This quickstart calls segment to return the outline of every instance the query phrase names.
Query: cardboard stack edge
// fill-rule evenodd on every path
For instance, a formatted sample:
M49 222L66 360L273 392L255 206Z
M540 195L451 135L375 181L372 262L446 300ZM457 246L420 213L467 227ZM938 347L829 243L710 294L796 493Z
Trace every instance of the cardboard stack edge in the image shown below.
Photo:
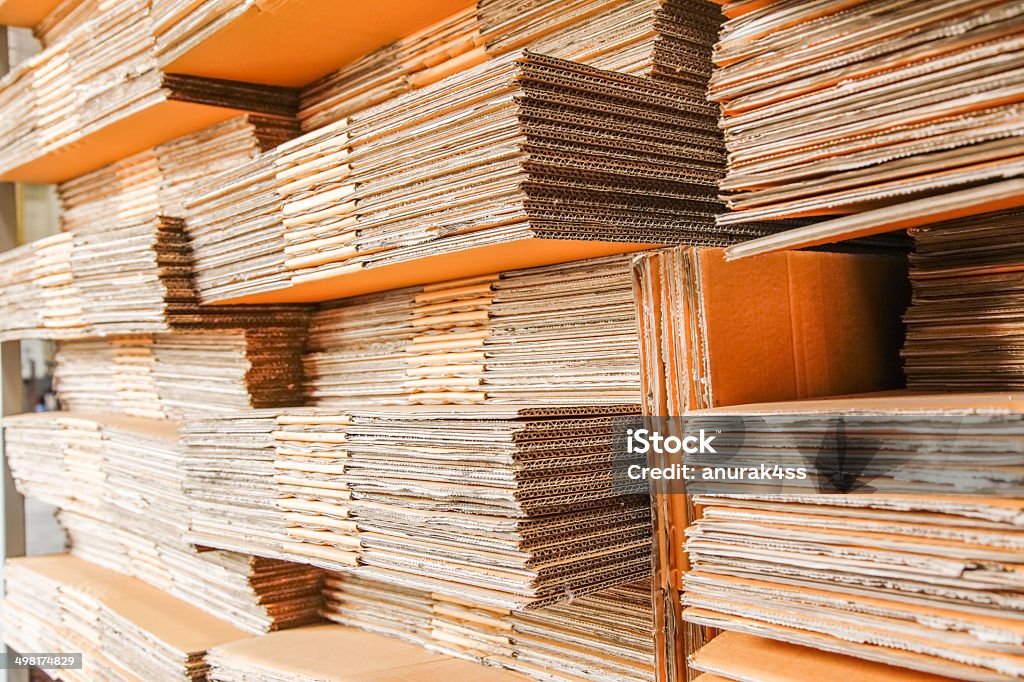
M183 451L174 422L58 412L17 415L3 418L5 444L15 486L22 494L59 507L58 520L68 533L72 554L140 579L221 618L228 619L247 632L262 632L315 622L320 603L320 572L308 566L269 560L232 552L197 552L184 537L188 527L188 500L184 494Z
M299 116L305 133L319 129L400 94L418 90L452 74L509 52L524 49L612 71L664 80L704 84L710 73L710 49L719 21L716 10L701 0L590 0L569 4L548 0L540 3L527 0L480 0L427 27L383 47L301 88Z
M381 679L423 682L430 680L482 680L488 682L515 682L527 679L520 675L438 655L384 636L335 625L316 625L259 636L251 636L146 584L67 555L50 555L8 560L5 566L7 590L3 613L4 641L19 652L49 651L58 654L82 653L82 668L60 670L60 678L69 682L92 682L115 677L130 682L146 682L157 679L216 680L222 682L240 682L257 673L275 679L314 681L328 679L344 682L373 682Z
M537 608L647 576L650 567L648 502L639 492L615 481L615 463L609 448L614 417L635 413L636 407L532 408L474 405L395 407L340 410L323 408L287 409L274 416L264 411L259 419L226 415L189 424L185 430L190 452L188 493L193 499L193 534L196 542L288 558L381 581L509 609ZM244 473L219 464L207 469L208 452L224 452L231 439L223 424L242 424L234 439L244 444L260 443ZM226 493L234 503L230 523L219 522L216 515L225 511ZM260 498L270 489L275 496L275 510Z
M713 107L703 102L701 89L610 72L532 53L516 53L491 60L285 144L243 168L210 181L210 190L192 200L187 224L195 248L199 290L204 302L250 302L324 300L506 269L569 261L668 243L724 245L768 229L754 224L717 228L713 218L720 210L715 187L723 166ZM245 207L228 229L226 207ZM433 156L444 147L446 162L440 166ZM464 111L466 116L438 117L449 112ZM408 149L409 135L418 133L415 146ZM477 148L488 140L486 155Z
M654 653L650 630L653 623L649 580L628 583L574 599L562 604L528 612L510 611L412 589L404 589L338 572L326 577L324 616L335 622L387 635L448 655L497 667L519 671L532 677L557 682L574 682L583 679L605 682L649 682L654 679Z
M4 641L21 652L49 651L60 654L83 653L82 670L61 670L61 677L72 682L84 682L116 676L133 682L156 679L203 680L207 673L206 652L212 647L250 637L246 633L141 581L115 573L68 555L61 554L7 560L5 567L6 594L3 612Z
M180 219L155 216L133 222L95 225L87 229L61 233L4 252L0 258L0 295L3 301L0 338L76 339L123 335L233 329L255 329L265 326L290 327L304 334L309 310L301 306L200 306L195 288L192 248Z
M744 257L768 251L808 246L1021 206L1023 165L1020 153L1020 8L1014 2L966 2L959 0L910 5L894 0L880 3L811 3L793 9L777 4L724 9L728 17L713 56L716 66L710 85L710 100L720 103L729 161L722 188L731 210L718 219L724 225L751 221L817 217L813 224L731 247L730 257Z

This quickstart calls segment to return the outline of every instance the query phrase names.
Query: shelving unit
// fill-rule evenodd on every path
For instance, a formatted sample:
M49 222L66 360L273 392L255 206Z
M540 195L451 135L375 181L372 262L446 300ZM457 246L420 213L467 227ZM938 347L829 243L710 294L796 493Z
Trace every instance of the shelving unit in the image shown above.
M403 639L423 665L492 677L683 682L706 670L710 679L786 679L785 660L805 655L799 679L868 667L881 679L1024 679L1024 562L1014 548L1024 526L1024 432L1021 285L1024 262L1019 107L1024 98L1002 79L1024 78L1024 67L1003 57L1019 48L1021 6L996 1L783 3L719 0L684 0L433 0L154 1L131 6L152 23L122 62L84 39L80 82L69 50L32 63L17 102L40 101L40 113L12 119L4 159L28 160L0 175L0 334L55 340L62 412L6 419L9 444L0 443L4 558L26 554L24 494L55 506L73 549L44 570L11 566L23 641L85 642L75 628L131 632L130 666L145 669L153 611L197 610L229 636L182 643L160 661L172 677L200 678L207 662L241 679L247 666L297 680L323 677L299 660L348 627L347 641ZM619 420L664 417L676 436L712 431L747 465L766 453L806 467L801 488L773 487L771 475L727 475L730 488L667 491L622 478ZM16 182L68 182L59 188L65 231L19 249ZM24 412L19 343L0 343L0 416ZM849 478L898 484L896 501L808 497L849 491ZM55 33L107 22L127 36L132 13L87 7ZM32 25L51 4L0 0L0 21ZM69 117L50 139L32 136L79 102L96 104L97 130ZM92 579L111 585L104 618L77 624ZM867 475L846 468L849 446L886 460ZM966 497L991 480L1016 486L1006 500ZM140 614L117 595L139 591L164 606ZM890 126L866 112L888 106L915 114ZM955 175L991 153L1001 174ZM916 455L937 453L945 459L889 475ZM956 110L930 90L936 83L965 98ZM79 599L59 600L62 564ZM827 248L758 254L760 244ZM0 75L8 71L5 25L0 28ZM928 229L883 236L881 231L928 222ZM971 424L966 446L949 419Z

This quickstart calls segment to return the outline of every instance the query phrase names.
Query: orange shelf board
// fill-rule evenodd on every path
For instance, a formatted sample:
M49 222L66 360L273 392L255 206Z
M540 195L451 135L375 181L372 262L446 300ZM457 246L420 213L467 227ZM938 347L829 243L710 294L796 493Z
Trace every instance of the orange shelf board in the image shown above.
M213 302L219 304L319 302L405 287L446 281L481 275L658 248L661 245L611 242L547 239L524 239L500 244L478 247L365 270L269 292Z
M206 77L294 87L306 85L370 52L440 20L473 4L465 0L313 0L259 0L240 16L209 36L196 46L164 66L164 71Z
M31 28L39 23L60 4L62 0L0 0L0 25L14 26Z
M240 110L176 101L164 100L120 119L98 130L29 162L0 174L0 181L35 183L59 183L79 176L108 164L175 138L199 130L244 113Z

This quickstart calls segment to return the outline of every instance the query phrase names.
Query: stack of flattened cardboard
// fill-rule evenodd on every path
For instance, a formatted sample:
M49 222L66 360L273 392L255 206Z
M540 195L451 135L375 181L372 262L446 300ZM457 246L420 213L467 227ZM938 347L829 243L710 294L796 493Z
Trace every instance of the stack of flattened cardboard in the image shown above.
M76 234L71 252L72 271L83 300L83 315L92 333L99 335L161 332L169 330L171 318L177 315L198 316L191 281L191 256L181 220L166 218L152 218L139 223L109 226L105 229Z
M861 489L890 494L990 494L998 496L1024 496L1024 474L1019 467L1024 448L1024 404L1020 393L928 394L893 392L714 408L687 413L684 430L693 433L715 433L714 453L689 455L687 462L698 467L777 467L805 470L805 477L781 479L777 476L730 479L727 483L716 478L704 487L704 478L686 487L692 492L758 491L768 495L773 484L781 486L775 492L808 491L826 493L847 493Z
M422 88L446 77L484 62L488 58L523 49L623 73L691 82L703 87L711 73L710 53L721 19L716 9L701 0L646 0L637 3L624 0L579 0L574 2L519 0L482 0L398 41L381 48L302 89L299 114L305 132L318 129L404 93Z
M402 639L445 654L522 672L536 679L558 682L576 682L581 679L614 682L654 682L651 597L650 582L644 581L626 584L559 604L525 612L514 612L406 588L400 588L342 573L327 575L324 615L334 622Z
M279 421L277 461L281 508L290 514L288 550L328 569L355 569L358 575L505 608L536 607L643 577L649 570L649 505L625 484L613 481L612 421L615 414L629 414L633 408L519 408L479 405L454 408L402 407L284 415Z
M375 581L358 579L348 575L334 574L327 578L324 615L332 621L400 638L446 655L499 667L513 656L511 612L500 607L488 606L413 589L397 588Z
M285 327L303 333L307 317L302 308L286 307L273 308L241 306L221 307L200 307L193 284L193 260L191 247L180 219L159 217L135 224L109 226L105 229L75 233L71 256L73 280L81 295L84 317L91 335L158 333L176 330L191 331L205 329Z
M53 652L57 654L82 653L82 668L61 670L59 678L73 682L92 682L98 680L123 680L130 682L149 680L205 680L207 671L205 653L212 647L248 638L246 633L142 582L99 567L71 556L61 554L8 560L5 566L6 597L3 612L3 638L8 645L20 652Z
M704 88L711 73L711 48L721 24L721 15L713 5L701 0L575 0L569 2L555 0L478 0L480 28L488 53L497 55L514 49L525 49L614 71L691 83Z
M478 665L429 652L422 648L379 635L337 625L325 625L290 630L221 646L210 651L208 658L210 664L209 679L215 682L245 682L249 680L277 680L291 682L526 682L526 678L511 672Z
M595 260L537 268L363 296L329 304L313 316L305 368L309 403L321 406L426 403L515 403L535 405L640 404L638 343L635 329L630 264L627 255Z
M685 577L684 616L690 622L776 639L958 679L980 681L1018 679L1024 674L1024 629L1021 625L1021 532L1024 502L1019 498L948 496L867 495L713 496L696 498L704 513L688 531L687 549L692 567Z
M134 417L162 419L167 417L167 412L161 403L153 375L153 338L150 334L96 339L84 339L57 343L54 358L53 385L63 409L74 412L96 412L120 414Z
M354 113L425 85L487 59L478 30L476 8L471 6L455 13L434 24L368 54L338 70L308 85L301 90L298 116L304 131L308 132L342 120Z
M304 342L304 328L288 324L274 326L271 318L253 317L253 324L247 329L156 335L153 351L155 361L153 375L162 406L173 416L291 405L301 401L302 385L301 355Z
M184 494L188 497L189 530L186 536L194 545L244 552L270 558L295 559L283 549L289 540L286 531L289 521L275 503L279 493L275 479L275 458L276 442L273 434L278 428L277 418L283 411L276 409L265 409L213 416L198 415L188 419L181 427L182 442L186 446L184 464Z
M4 420L8 457L19 491L61 507L60 521L68 530L73 554L138 578L254 633L308 623L318 618L320 572L312 567L226 552L197 552L183 539L188 525L188 498L181 492L184 484L183 455L174 423L128 418L96 418L68 413L48 413L14 416Z
M37 500L72 511L94 511L103 504L104 494L102 488L104 480L102 446L103 437L98 423L93 419L66 414L51 413L47 418L27 414L6 418L4 435L9 467L19 489Z
M255 115L244 115L157 146L58 185L62 230L108 229L110 224L136 222L159 215L183 218L187 215L182 204L197 182L213 173L224 172L297 135L297 124L293 118Z
M750 221L812 216L844 216L733 248L735 256L827 242L1021 205L1024 165L1020 142L1024 68L1021 56L1021 8L1017 2L952 0L923 3L888 0L884 2L808 2L796 7L775 2L732 7L713 57L718 68L711 79L710 99L721 104L730 168L721 186L732 211L718 218L724 226Z
M437 601L435 596L426 591L392 585L346 573L329 572L325 575L323 616L339 624L400 639L421 646L431 648L434 607Z
M238 166L234 170L214 176L214 180L198 186L197 195L185 201L188 212L187 225L196 265L195 280L200 301L205 302L282 288L288 285L290 274L284 264L282 237L284 230L280 201L276 193L275 160L280 154L273 150Z
M56 516L61 526L66 530L72 555L87 561L139 579L238 627L246 632L259 633L305 625L320 620L320 571L305 565L225 551L197 552L179 540L177 545L166 544L123 528L115 511L106 519L100 520L88 515L62 511Z
M124 131L143 139L157 135L150 144L160 142L190 129L198 129L247 109L277 116L295 115L296 93L286 89L164 73L156 67L149 1L133 0L127 2L105 3L94 11L77 14L67 21L76 24L37 55L21 63L0 82L0 105L6 113L0 126L0 173L26 179L65 180L139 150L136 139L107 139L114 124L123 123ZM145 130L140 137L139 126L152 128L152 121L143 120L145 112L163 106L166 113L174 111L180 115L162 140L159 131ZM49 154L65 151L63 168ZM99 136L82 146L84 139Z
M112 337L58 342L54 380L59 400L69 410L107 413L121 413L133 416L158 418L291 405L302 402L302 353L304 345L304 327L285 324L274 328L268 318L266 328L203 330L186 333Z
M62 338L80 335L85 328L80 291L75 283L71 267L72 237L68 234L58 234L0 253L0 339L14 339L36 336L51 338Z
M715 125L716 113L697 86L672 86L530 53L517 53L487 62L287 143L260 163L211 180L210 191L190 204L189 229L194 233L199 289L205 302L265 293L288 285L318 287L326 279L421 258L538 239L570 249L589 242L688 243L720 245L765 232L758 226L714 227L714 215L720 210L716 184L722 172L723 156ZM245 201L242 221L226 232L215 228L223 207ZM276 175L282 210L276 217L265 189L271 173ZM547 262L574 258L547 255Z
M307 397L310 403L328 406L387 404L405 404L411 392L405 383L413 378L409 376L408 351L418 331L413 325L413 311L417 296L423 292L423 286L366 295L324 304L312 317L304 366Z
M720 174L721 156L714 135L713 109L696 100L697 91L673 90L645 81L528 53L493 60L353 117L343 134L349 140L349 216L356 219L355 225L294 242L290 268L300 277L321 277L334 267L352 268L419 257L456 243L505 240L524 232L571 238L660 241L710 237L705 231L717 204L713 185ZM304 167L294 191L308 193L330 206L342 204L317 177L322 168L317 160L298 157L288 169ZM564 121L557 112L571 105L577 114ZM441 144L447 151L443 168L434 155ZM319 209L310 197L308 206L295 207L305 213ZM617 115L609 116L606 109L614 103ZM641 155L638 144L648 138Z
M164 181L161 190L162 213L182 217L187 215L184 203L193 193L198 184L213 174L231 169L299 135L298 121L293 117L247 114L183 137L177 138L156 148Z
M17 339L19 335L29 333L44 326L38 303L40 288L35 267L36 251L32 246L43 246L43 239L31 245L27 245L8 250L0 254L0 315L0 331L5 339ZM47 243L66 241L68 237L54 236L47 239Z
M168 215L161 210L160 191L163 181L158 156L155 149L149 149L62 183L56 186L61 208L60 219L62 229L66 231L83 231L91 229L103 229L111 224L136 223L162 214Z
M503 661L503 665L541 680L556 682L572 682L583 679L599 682L653 682L656 678L654 668L654 639L652 635L653 614L651 604L651 586L649 580L622 585L557 605L529 612L514 613L510 618L514 656L512 660Z
M911 229L916 248L910 257L913 298L905 317L908 329L903 355L909 387L925 390L1019 390L1024 388L1024 368L1015 349L1019 347L1023 320L1017 302L1020 295L1019 272L1024 264L1021 238L1024 233L1024 211L1006 211L973 218L934 224Z
M952 682L951 678L895 667L851 657L741 633L727 632L718 636L689 658L688 664L691 670L704 673L695 678L695 682L738 682L755 679L761 682L820 682L824 680L870 680L874 682Z
M4 293L0 334L6 338L36 337L58 339L180 331L187 332L233 329L267 332L273 330L279 338L291 337L297 344L305 332L309 314L303 306L200 306L193 282L193 255L181 219L152 217L135 223L99 223L87 229L51 236L6 252L0 262L0 293Z

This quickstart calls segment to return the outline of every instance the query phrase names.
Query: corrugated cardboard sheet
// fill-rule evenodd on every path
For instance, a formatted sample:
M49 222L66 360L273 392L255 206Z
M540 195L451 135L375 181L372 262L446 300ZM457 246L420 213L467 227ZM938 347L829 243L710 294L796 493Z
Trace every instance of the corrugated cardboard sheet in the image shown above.
M952 0L924 3L890 0L886 2L807 2L798 6L748 3L742 10L730 11L714 53L717 69L711 80L710 99L721 104L729 162L722 188L731 211L718 219L723 226L756 220L823 216L830 220L739 246L728 252L736 256L839 240L1021 205L1020 176L1024 168L1020 149L1022 88L1021 17L1024 7L1017 2Z
M159 679L203 680L206 672L205 653L209 648L249 637L246 633L141 581L115 573L68 555L59 554L9 560L5 566L6 595L3 613L4 641L22 651L83 652L83 670L61 670L61 677L72 682L83 682L115 676L132 682Z
M278 562L230 552L196 552L184 538L189 522L188 498L184 495L185 474L176 426L172 422L122 417L98 418L70 413L34 413L5 418L6 451L19 492L60 507L59 520L68 532L74 555L136 577L249 632L261 632L316 621L319 604L319 571L306 565Z

